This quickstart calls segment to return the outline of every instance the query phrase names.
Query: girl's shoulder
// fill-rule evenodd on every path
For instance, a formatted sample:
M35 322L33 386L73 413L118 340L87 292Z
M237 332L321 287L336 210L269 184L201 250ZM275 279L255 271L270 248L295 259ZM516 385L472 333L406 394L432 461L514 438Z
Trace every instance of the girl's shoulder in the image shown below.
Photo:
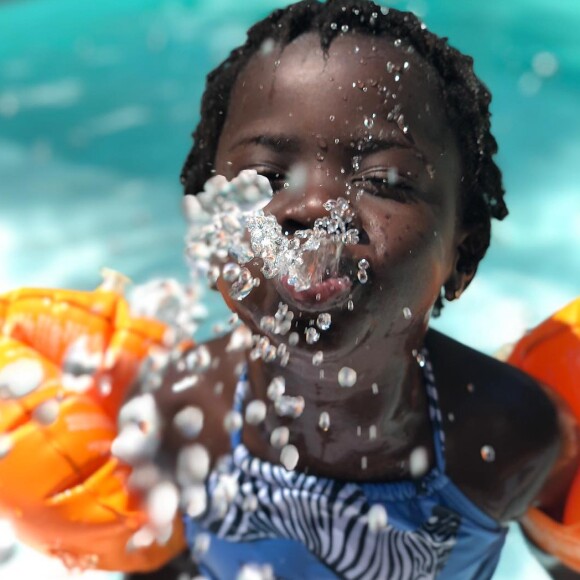
M505 521L520 517L534 500L542 487L556 459L560 446L560 434L556 408L539 384L532 378L518 369L466 346L438 332L430 331L426 343L430 354L439 395L446 441L447 472L454 483L475 503L496 520Z

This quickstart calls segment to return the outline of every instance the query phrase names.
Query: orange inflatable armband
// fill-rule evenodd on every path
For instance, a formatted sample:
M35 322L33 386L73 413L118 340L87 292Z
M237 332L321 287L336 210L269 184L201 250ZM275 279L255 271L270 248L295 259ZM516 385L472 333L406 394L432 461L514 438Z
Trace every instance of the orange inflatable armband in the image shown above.
M510 356L508 362L526 372L556 392L568 405L578 423L580 423L580 297L558 312L527 334L518 342ZM522 521L525 531L540 548L556 557L573 570L580 572L580 468L569 491L565 507L563 521L558 523L538 508L531 508Z
M132 537L147 521L139 495L126 487L131 468L110 454L111 444L117 434L116 416L129 389L136 380L141 363L152 349L162 348L167 327L158 321L131 318L126 302L118 292L102 288L92 292L23 289L0 296L0 516L9 518L22 541L50 555L58 556L71 567L124 571L143 571L156 569L183 550L185 543L181 521L176 517L172 536L164 546L154 542L149 547L126 549ZM86 384L68 386L62 368L68 354L75 344L94 355L94 366Z

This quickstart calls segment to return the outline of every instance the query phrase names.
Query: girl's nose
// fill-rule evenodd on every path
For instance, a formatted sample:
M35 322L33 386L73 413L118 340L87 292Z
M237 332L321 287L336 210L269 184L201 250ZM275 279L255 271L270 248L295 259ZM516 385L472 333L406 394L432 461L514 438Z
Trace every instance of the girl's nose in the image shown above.
M311 229L317 219L328 216L329 212L323 207L326 201L340 197L350 199L344 179L336 180L329 176L322 179L308 179L303 187L290 187L275 194L265 211L274 215L284 231L291 235L298 230Z

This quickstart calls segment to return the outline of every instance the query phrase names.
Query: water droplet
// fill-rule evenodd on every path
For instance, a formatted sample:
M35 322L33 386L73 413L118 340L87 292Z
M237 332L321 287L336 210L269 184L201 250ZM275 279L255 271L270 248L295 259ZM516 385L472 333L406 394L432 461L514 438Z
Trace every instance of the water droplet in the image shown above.
M249 494L243 499L242 504L242 510L245 512L255 512L258 508L258 500L257 496L253 494Z
M337 30L338 26L336 22L332 22L330 25L330 28L333 30Z
M362 284L366 284L368 281L368 274L366 270L359 270L357 273L357 277L360 283Z
M449 412L447 417L448 417L449 422L453 422L455 421L455 417L454 413Z
M481 455L482 459L486 462L494 462L496 457L495 450L492 446L488 445L484 445L481 449Z
M330 417L328 412L324 411L320 414L319 418L318 425L321 430L325 432L329 431L330 425Z
M266 56L272 53L275 47L275 41L271 38L266 38L262 43L260 47L260 53L264 56Z
M44 379L44 371L41 364L36 360L28 358L21 358L15 361L5 364L0 371L0 398L19 398L27 395L39 387Z
M349 311L353 311L354 309L354 304L352 299L350 299L347 304L347 307Z
M290 396L282 395L275 400L275 409L278 416L282 417L297 418L301 416L304 410L305 402L303 396Z
M6 457L11 450L13 445L12 438L8 435L0 435L0 459Z
M324 354L323 356L323 351L318 351L313 355L312 359L312 363L314 366L318 366L323 363Z
M241 414L235 410L231 410L225 416L223 424L224 428L227 432L231 434L235 432L240 430L243 424L243 420Z
M333 122L335 121L335 115L330 115L329 118L330 121Z
M429 467L429 458L427 450L425 447L419 446L414 449L411 453L409 457L409 472L413 478L418 478L423 476L427 471Z
M475 389L475 385L472 383L468 383L466 389L467 387L467 391L471 394L474 393Z
M173 423L175 427L184 437L189 439L197 437L203 428L204 416L203 412L200 408L193 406L187 406L180 411L174 416Z
M395 47L400 47L401 45L401 39L395 39L393 44L394 44Z
M325 331L329 329L331 325L331 315L328 313L321 313L317 318L316 325L317 325L319 329Z
M313 344L317 342L320 338L320 334L314 327L310 327L305 330L306 342L309 344Z
M343 33L347 33L349 29L349 26L345 24L341 26L341 30Z
M376 439L377 435L377 429L376 425L371 425L369 428L369 439L372 440Z
M266 417L267 409L266 405L263 401L259 400L253 400L246 405L245 416L245 420L247 424L253 425L257 425L263 421Z
M409 70L410 66L410 63L407 61L406 60L403 64L403 70L405 71Z
M371 386L372 392L375 396L376 395L379 393L379 389L377 383L373 383Z
M422 368L425 366L426 362L426 360L425 356L421 353L417 353L415 358L419 366Z
M412 318L412 313L410 309L411 308L406 307L404 308L403 309L403 314L404 318L408 320Z
M317 161L321 162L324 161L325 157L325 155L321 152L320 151L316 153L316 157Z
M35 408L32 413L32 418L43 425L49 425L55 422L58 417L60 409L60 403L55 399L51 399L42 403Z
M275 401L284 394L285 390L285 380L283 376L279 376L273 378L269 385L267 389L267 395L270 400Z
M370 265L367 259L363 258L358 263L358 268L363 270L367 270L370 266Z
M292 346L294 346L298 344L299 340L299 334L296 332L291 332L289 335L288 340L288 344Z
M225 281L229 282L233 282L239 277L241 270L240 265L231 262L224 265L222 269L222 275Z
M362 456L361 459L361 468L362 470L366 470L368 466L368 461L367 456Z
M369 510L367 515L368 521L368 527L371 532L376 533L386 528L388 520L387 512L384 506L379 504L374 504Z
M355 370L349 367L342 367L338 373L338 382L341 387L351 387L355 385L357 381L357 374Z
M270 444L275 448L283 448L288 442L290 433L288 427L282 426L274 429L271 434L270 439Z
M181 486L186 487L194 483L204 482L209 472L210 464L210 457L206 448L200 444L193 444L184 448L178 453L176 471L177 481Z
M254 287L254 280L252 276L250 271L246 268L241 268L240 274L238 278L232 285L229 291L230 296L234 299L240 301L247 297L251 291Z
M371 118L365 117L364 120L364 126L368 129L372 129L372 128L374 125L374 120Z
M275 317L271 316L265 316L261 318L260 323L260 327L263 331L272 333L275 331L276 327L276 321Z
M532 66L534 71L538 76L546 78L553 76L557 72L559 64L555 55L549 52L540 52L535 54L532 60Z

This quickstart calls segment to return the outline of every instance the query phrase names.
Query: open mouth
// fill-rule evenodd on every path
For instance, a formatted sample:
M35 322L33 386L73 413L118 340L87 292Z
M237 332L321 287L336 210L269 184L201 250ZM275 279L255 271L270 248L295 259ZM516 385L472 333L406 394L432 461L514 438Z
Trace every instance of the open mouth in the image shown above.
M295 285L290 285L288 275L280 279L279 290L282 297L287 301L292 303L306 311L312 311L327 310L338 307L347 302L352 290L352 280L347 276L333 277L329 277L319 282L315 282L308 288L304 290L297 289Z

